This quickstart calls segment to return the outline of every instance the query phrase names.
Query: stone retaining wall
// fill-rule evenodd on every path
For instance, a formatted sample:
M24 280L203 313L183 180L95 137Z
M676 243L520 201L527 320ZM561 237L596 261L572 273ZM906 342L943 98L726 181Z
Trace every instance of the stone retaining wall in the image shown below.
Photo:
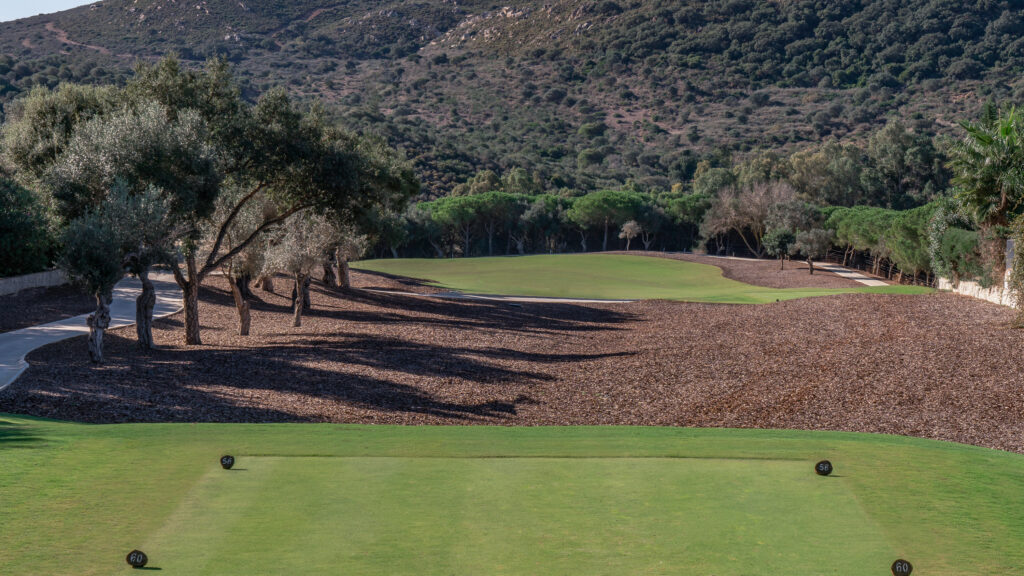
M65 273L61 270L51 270L38 273L5 278L0 278L0 296L4 295L13 294L25 289L58 286L68 283L68 279Z
M1009 277L1009 271L1001 286L993 286L989 288L983 288L978 283L969 281L961 281L955 287L950 279L943 278L939 278L937 288L941 290L950 290L956 293L975 298L1010 307L1014 307L1013 294L1009 287L1008 281Z

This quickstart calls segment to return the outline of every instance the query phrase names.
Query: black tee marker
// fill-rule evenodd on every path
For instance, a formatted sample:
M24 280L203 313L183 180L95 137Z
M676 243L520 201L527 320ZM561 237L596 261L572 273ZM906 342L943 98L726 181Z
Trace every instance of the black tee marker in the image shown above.
M893 576L910 576L913 570L913 568L911 564L905 560L900 559L895 561L892 565L891 569Z
M235 460L233 456L229 455L226 455L221 457L220 461L221 465L225 470L229 470L234 466Z
M833 467L830 461L826 460L822 460L815 465L815 470L816 474L823 476L827 476L831 474L833 470Z
M137 550L132 550L126 557L126 562L134 568L143 568L148 562L148 558L144 552Z

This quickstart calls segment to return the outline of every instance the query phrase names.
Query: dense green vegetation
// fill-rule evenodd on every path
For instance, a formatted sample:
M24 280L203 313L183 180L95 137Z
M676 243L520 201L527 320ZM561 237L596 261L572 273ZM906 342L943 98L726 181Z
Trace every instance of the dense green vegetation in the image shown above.
M394 259L359 262L353 266L358 269L424 280L433 285L471 293L547 297L608 299L664 299L700 302L748 304L854 292L918 294L928 292L927 288L907 286L890 286L875 288L827 289L804 288L794 289L774 289L750 285L724 278L720 269L713 266L667 259L620 255L540 255L508 258L438 259Z
M185 2L108 0L64 13L0 24L0 98L8 100L38 84L51 87L62 81L117 83L130 76L134 61L176 51L195 63L220 53L238 65L245 94L252 99L282 82L299 97L316 96L338 105L334 111L350 127L374 132L407 151L431 193L439 196L484 168L501 173L520 166L538 174L553 187L614 188L631 181L663 188L689 180L698 161L763 149L797 149L828 137L865 139L896 113L919 134L952 133L952 119L968 116L986 99L1020 100L1022 9L1012 2L885 1L697 2L651 0L520 2L508 9L491 2L367 2Z
M587 573L614 574L663 571L661 562L697 574L733 572L755 564L771 575L814 572L822 562L840 572L857 572L874 565L883 574L898 556L912 560L916 571L936 575L1009 573L1024 563L1019 545L1024 504L1018 487L1024 461L1018 454L910 438L844 433L615 427L550 428L169 424L83 425L0 416L0 486L4 495L4 539L0 559L6 574L107 574L130 570L123 559L135 547L149 554L151 566L170 574L242 574L299 570L312 574L368 571L395 574L469 574L492 570L497 563L509 574L555 574L587 567ZM832 478L817 478L811 468L820 458L829 458L838 469ZM227 452L239 458L234 471L221 471L217 459Z
M54 243L49 225L44 216L45 212L37 197L29 191L6 179L0 179L0 255L0 277L31 273L43 270L53 257Z

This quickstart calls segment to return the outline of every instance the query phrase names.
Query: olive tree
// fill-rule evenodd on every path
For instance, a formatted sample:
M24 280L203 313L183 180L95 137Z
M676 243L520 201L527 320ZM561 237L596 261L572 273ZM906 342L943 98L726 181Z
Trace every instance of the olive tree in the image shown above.
M796 238L793 232L787 228L773 228L766 233L763 239L763 245L767 254L778 258L780 262L780 270L784 270L784 266L785 258L791 251Z
M266 271L270 273L285 272L293 277L296 297L293 304L293 326L300 327L305 298L306 283L315 269L321 265L328 247L338 242L339 231L328 218L307 211L296 216L289 221L289 225L278 234L264 256Z
M86 318L89 329L88 348L91 360L96 363L103 362L103 336L111 321L110 310L113 287L122 276L122 263L119 252L119 239L104 214L97 210L88 212L70 222L64 231L61 238L65 246L58 263L74 282L82 287L96 300L96 310Z
M631 241L643 232L643 228L634 220L629 220L622 225L619 235L619 239L625 239L627 243L625 249L629 252Z
M127 108L102 116L97 116L79 125L72 134L62 152L44 174L43 180L52 192L59 213L66 218L73 218L104 203L116 188L121 235L128 271L142 279L143 291L139 298L137 324L140 345L144 348L152 347L151 327L155 290L148 276L152 264L174 262L171 255L175 241L189 237L189 216L210 209L220 183L212 148L206 144L206 126L197 113L186 111L169 120L162 106L152 102L141 102L134 108Z
M808 264L810 274L814 273L813 259L824 257L828 252L834 239L834 233L830 230L817 228L796 234L793 250L804 255Z

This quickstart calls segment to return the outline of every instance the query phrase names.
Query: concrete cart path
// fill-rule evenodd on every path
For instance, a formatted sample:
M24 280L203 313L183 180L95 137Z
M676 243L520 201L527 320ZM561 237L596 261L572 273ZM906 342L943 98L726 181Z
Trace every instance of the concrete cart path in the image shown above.
M0 390L4 389L17 379L29 366L24 358L30 352L40 347L72 337L88 334L87 313L63 320L4 333L0 333ZM111 323L107 330L135 324L135 299L141 291L141 282L134 278L126 278L115 286L111 308ZM157 299L154 309L154 318L166 317L182 309L181 292L170 273L154 273L150 277L155 287ZM82 354L88 354L83 341Z
M885 281L870 277L854 270L849 269L837 264L814 262L814 267L831 272L841 277L853 280L867 286L887 286L890 284Z

